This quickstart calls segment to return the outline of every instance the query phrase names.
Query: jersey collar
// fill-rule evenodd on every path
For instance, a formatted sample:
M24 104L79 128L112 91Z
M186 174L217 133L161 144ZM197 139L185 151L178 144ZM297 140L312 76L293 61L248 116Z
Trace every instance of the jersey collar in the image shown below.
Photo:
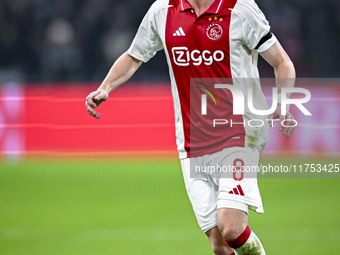
M212 13L217 14L221 11L223 4L225 0L215 0L211 5L205 12L206 13ZM189 4L187 0L180 0L181 10L182 11L190 10L194 10L194 8Z

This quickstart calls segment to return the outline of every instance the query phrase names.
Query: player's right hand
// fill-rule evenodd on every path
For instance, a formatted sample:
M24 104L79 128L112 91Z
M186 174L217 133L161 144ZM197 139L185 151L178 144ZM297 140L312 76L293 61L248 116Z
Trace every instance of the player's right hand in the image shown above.
M278 102L276 110L271 114L268 117L269 124L272 128L273 126L273 121L269 121L275 119L279 119L280 123L279 127L279 131L282 132L283 135L287 137L290 137L295 129L294 122L296 122L292 114L287 110L286 115L282 115L281 112L281 104L279 103ZM286 127L285 127L281 124L284 122L286 123Z
M98 119L100 118L101 114L96 112L94 109L95 108L99 106L100 104L108 99L108 93L104 90L96 90L98 91L91 92L86 98L85 106L86 106L88 113Z

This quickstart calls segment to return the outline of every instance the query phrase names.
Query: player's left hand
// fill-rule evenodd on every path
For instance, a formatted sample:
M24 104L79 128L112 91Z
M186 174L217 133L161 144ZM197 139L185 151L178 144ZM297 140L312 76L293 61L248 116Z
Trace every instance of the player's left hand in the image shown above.
M271 114L270 114L268 119L270 120L277 119L279 118L280 122L279 127L279 131L283 133L284 136L289 137L291 136L295 128L296 121L294 119L293 115L288 111L287 110L286 115L282 115L281 112L281 104L278 104L276 110ZM269 121L270 126L272 127L273 125L273 121ZM284 123L284 126L281 124Z

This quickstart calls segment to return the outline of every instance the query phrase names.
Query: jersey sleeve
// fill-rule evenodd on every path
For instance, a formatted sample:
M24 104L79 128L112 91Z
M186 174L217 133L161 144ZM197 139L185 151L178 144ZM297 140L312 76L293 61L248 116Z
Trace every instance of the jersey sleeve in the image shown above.
M159 35L156 28L156 20L155 16L157 9L157 0L151 7L143 19L132 43L129 49L128 48L128 53L135 58L144 62L146 62L150 59L155 55L157 51L163 49L163 45Z
M276 38L270 31L270 27L269 23L263 13L254 1L255 0L239 0L235 9L235 10L239 17L242 31L242 36L241 41L251 50L257 50L258 52L262 52L268 49L276 42Z

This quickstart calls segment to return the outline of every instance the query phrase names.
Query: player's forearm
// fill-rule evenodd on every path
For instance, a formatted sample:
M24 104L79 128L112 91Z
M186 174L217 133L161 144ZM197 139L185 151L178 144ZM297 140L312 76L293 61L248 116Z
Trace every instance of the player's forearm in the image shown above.
M131 56L126 52L121 55L113 65L102 83L99 87L98 90L104 90L108 93L110 93L111 92L122 84L126 82L135 72L138 69L142 62L141 61L136 59Z
M289 57L277 40L269 49L265 51L260 53L263 58L273 67L276 79L276 85L278 89L278 93L281 93L281 87L294 87L295 83L295 69L293 64ZM290 98L291 94L286 95Z
M296 75L294 66L292 62L289 58L288 56L276 66L274 66L274 71L276 79L276 85L278 89L278 93L281 93L281 89L284 87L294 87L295 85L295 81ZM288 93L286 97L291 98L291 93Z

